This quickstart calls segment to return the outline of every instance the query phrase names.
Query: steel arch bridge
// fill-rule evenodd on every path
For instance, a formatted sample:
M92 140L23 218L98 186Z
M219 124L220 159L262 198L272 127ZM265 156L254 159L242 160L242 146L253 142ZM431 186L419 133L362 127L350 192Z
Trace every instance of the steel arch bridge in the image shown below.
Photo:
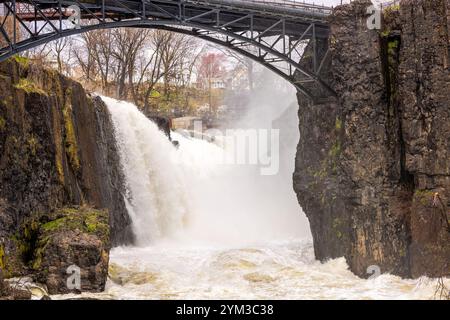
M331 12L332 8L284 0L120 0L16 0L8 1L0 0L0 62L18 53L60 38L98 29L129 27L162 29L191 35L233 50L263 65L293 84L298 90L313 100L334 95L333 91L320 76L323 67L329 57L328 51L319 49L319 43L327 43L329 29L326 18ZM301 66L300 60L306 51L306 45L311 60L310 67ZM311 88L320 88L320 90L311 90Z

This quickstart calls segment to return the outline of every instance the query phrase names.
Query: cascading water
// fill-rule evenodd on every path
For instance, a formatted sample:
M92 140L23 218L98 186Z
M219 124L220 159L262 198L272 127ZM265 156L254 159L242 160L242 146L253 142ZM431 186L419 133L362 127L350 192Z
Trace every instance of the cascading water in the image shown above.
M183 242L190 241L199 243L236 244L254 243L263 240L283 239L305 237L308 233L302 234L302 225L307 224L306 219L299 214L300 210L289 181L290 171L284 184L280 182L284 175L260 176L258 166L236 165L225 165L220 161L226 158L227 151L213 143L198 139L191 139L175 132L171 134L173 139L179 141L179 149L175 148L164 134L132 104L117 101L111 98L103 97L109 108L115 128L128 190L128 209L132 219L138 246L154 244L159 241L179 239Z
M138 111L134 105L124 102L119 102L109 98L103 97L109 108L115 128L122 165L126 179L128 193L126 197L127 207L133 223L134 231L138 245L147 245L160 238L164 235L173 235L182 228L182 220L186 213L185 194L179 191L183 189L177 174L177 170L171 170L167 165L174 153L173 147L164 134L158 130L157 126Z
M137 247L121 247L111 250L110 277L105 292L93 296L97 298L112 299L207 299L211 298L296 299L412 299L433 297L436 281L425 277L417 280L403 280L396 276L384 275L368 280L358 278L349 271L344 258L322 263L315 260L306 220L302 215L291 186L292 161L280 167L280 174L273 176L261 176L257 166L229 166L218 163L227 151L212 143L172 133L173 139L180 142L179 148L175 148L165 135L132 104L103 97L112 115L128 190L126 199L137 240ZM296 145L279 149L282 156L293 160ZM265 120L273 119L275 115L269 112Z

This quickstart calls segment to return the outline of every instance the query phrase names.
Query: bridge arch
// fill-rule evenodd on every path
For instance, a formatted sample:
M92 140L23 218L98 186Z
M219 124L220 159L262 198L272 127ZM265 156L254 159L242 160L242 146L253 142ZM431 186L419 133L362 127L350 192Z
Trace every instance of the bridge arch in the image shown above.
M297 10L285 14L265 16L258 11L245 10L241 7L211 7L211 2L219 2L227 4L236 2L242 6L241 1L230 0L220 1L185 0L161 1L140 0L136 1L102 0L64 1L60 0L52 1L19 0L13 2L1 1L7 10L0 24L0 32L5 44L0 50L0 62L13 55L54 40L94 30L124 27L160 29L190 35L225 47L251 59L274 72L292 84L302 93L313 100L322 98L303 84L313 83L329 95L334 95L333 91L320 77L320 72L329 54L323 54L320 58L315 45L318 38L327 39L327 25L320 24L320 28L315 24L322 23L309 17L303 18L295 17ZM294 59L296 52L299 60L303 53L299 52L299 46L304 45L305 41L313 41L313 68L307 69ZM66 20L73 15L72 9L75 4L79 10L79 22L96 22L94 23L80 24L75 28ZM13 25L12 37L4 25L8 17L12 17ZM193 12L181 7L187 3L195 5L195 10L202 10ZM16 32L18 25L28 37L18 38ZM146 3L156 9L149 12L145 8ZM237 15L229 17L231 9L238 10ZM97 6L87 5L89 1L94 1ZM137 4L137 9L129 5L130 2ZM207 3L198 9L198 3ZM297 32L292 26L301 26ZM261 23L262 19L268 19L267 23ZM26 8L20 7L21 3L26 4ZM292 19L289 26L287 20ZM44 25L38 28L38 23ZM113 3L117 7L110 7ZM259 24L254 23L259 19ZM51 30L45 29L46 25Z

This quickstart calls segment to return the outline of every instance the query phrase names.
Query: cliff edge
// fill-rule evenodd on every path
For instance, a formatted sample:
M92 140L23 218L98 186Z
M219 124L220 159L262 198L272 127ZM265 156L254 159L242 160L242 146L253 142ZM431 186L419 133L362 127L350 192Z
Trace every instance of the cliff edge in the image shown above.
M88 95L80 84L53 71L44 69L21 57L16 57L0 64L0 267L6 277L18 276L38 271L45 283L45 275L65 275L65 270L51 270L58 264L65 267L91 251L90 260L95 268L99 259L103 261L96 290L102 289L107 272L107 253L112 245L125 244L132 241L131 223L124 202L124 184L114 136L114 130L107 107L100 98ZM87 211L92 213L88 220L72 225L74 229L46 236L55 214L68 209L74 217L66 220L71 221ZM39 247L44 243L54 243L55 249L67 243L67 261L57 261L49 250ZM110 230L98 228L92 221L104 221L105 215ZM38 270L44 259L45 255L46 270ZM60 292L62 285L58 284L51 293ZM93 229L104 230L101 234L92 233ZM59 244L52 238L62 239ZM59 255L60 259L64 259L65 255ZM60 279L52 282L62 283ZM70 234L77 235L71 238Z
M350 4L337 7L330 18L331 33L328 44L331 59L324 69L323 76L337 93L337 97L321 103L313 103L299 93L299 125L301 138L297 150L294 186L299 202L310 221L316 257L321 260L345 256L352 271L360 276L367 277L372 266L378 266L382 273L392 273L403 277L438 276L450 275L450 229L449 225L450 189L450 108L449 22L450 0L405 0L382 11L382 30L369 30L366 23L369 16L366 9L372 4L367 0L357 0Z

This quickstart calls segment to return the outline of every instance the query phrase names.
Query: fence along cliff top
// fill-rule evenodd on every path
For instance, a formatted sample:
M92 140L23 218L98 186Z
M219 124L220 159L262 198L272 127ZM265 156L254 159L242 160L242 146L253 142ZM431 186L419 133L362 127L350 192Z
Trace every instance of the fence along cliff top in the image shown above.
M0 0L0 62L13 55L53 40L97 29L124 27L151 28L167 30L191 35L226 47L252 59L273 71L290 82L305 95L316 100L334 94L320 76L323 66L328 58L328 52L318 45L328 39L329 29L326 19L333 8L310 4L298 1L254 0L129 0L84 0L80 1L46 0L28 0L6 1ZM308 43L312 52L311 67L301 66L299 62Z

